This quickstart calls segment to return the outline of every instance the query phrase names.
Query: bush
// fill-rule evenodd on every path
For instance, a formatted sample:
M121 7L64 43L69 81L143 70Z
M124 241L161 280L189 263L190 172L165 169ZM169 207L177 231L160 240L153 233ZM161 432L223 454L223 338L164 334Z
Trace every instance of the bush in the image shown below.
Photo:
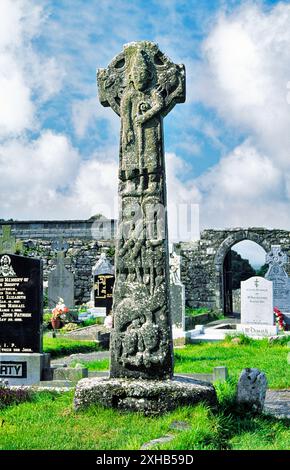
M186 307L185 311L185 315L188 316L195 316L203 314L209 314L210 312L211 311L207 308L192 308Z
M9 388L4 382L0 380L0 409L5 408L5 407L10 405L22 403L30 400L32 395L30 391L27 390L22 388L14 389Z
M102 325L104 323L104 319L101 317L99 318L93 318L85 320L81 322L81 327L86 327L96 325Z

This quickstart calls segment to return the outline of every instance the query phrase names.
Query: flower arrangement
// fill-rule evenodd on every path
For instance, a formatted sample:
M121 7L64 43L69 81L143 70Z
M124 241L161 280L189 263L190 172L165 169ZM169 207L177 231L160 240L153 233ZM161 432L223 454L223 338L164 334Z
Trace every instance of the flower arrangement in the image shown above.
M276 307L274 307L275 320L276 324L280 330L284 331L285 330L286 322L285 324L283 313Z
M64 300L61 298L59 298L59 301L56 306L52 311L52 318L54 319L59 318L63 315L67 314L69 312L69 308L64 304Z

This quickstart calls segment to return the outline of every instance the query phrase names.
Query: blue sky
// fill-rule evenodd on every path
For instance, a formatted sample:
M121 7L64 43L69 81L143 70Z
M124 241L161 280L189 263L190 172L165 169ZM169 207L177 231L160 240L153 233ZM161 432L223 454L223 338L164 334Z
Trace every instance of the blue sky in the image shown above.
M0 218L33 219L87 218L99 211L108 217L116 216L119 119L110 109L102 107L98 101L96 85L96 69L106 67L113 57L121 51L124 43L145 39L154 41L175 63L185 63L187 74L187 99L185 104L177 105L164 121L168 187L169 221L172 230L176 228L176 215L179 205L187 204L199 209L200 228L213 228L261 226L290 229L290 131L290 1L267 1L247 2L219 0L204 1L186 0L144 1L114 0L0 0L0 143L1 201ZM173 238L186 238L186 234L178 233Z

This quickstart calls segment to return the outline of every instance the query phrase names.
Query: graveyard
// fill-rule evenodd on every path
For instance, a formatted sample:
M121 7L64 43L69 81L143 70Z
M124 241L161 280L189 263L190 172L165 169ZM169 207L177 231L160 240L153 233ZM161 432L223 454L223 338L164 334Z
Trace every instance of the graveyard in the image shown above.
M243 203L247 204L246 171L237 170L239 180L229 177L224 187L240 192L234 216L227 219L234 196L219 202L219 185L209 204L203 202L203 192L209 191L216 176L211 166L196 176L200 189L191 185L189 166L182 166L173 148L194 149L191 132L182 128L193 117L186 104L193 102L192 79L195 64L186 56L179 56L176 49L138 36L114 48L115 55L105 54L97 69L97 98L88 93L85 112L77 102L75 115L81 123L74 138L81 140L90 119L98 126L98 137L85 133L93 148L98 140L98 152L92 158L98 173L91 168L93 185L89 174L71 191L61 172L72 164L70 179L91 161L85 152L83 162L77 167L78 158L72 138L66 149L72 159L60 163L56 192L50 186L37 212L30 208L40 202L37 198L14 215L10 206L3 203L3 217L0 221L0 451L42 450L47 451L107 451L101 458L110 458L110 451L162 452L207 451L290 451L290 225L274 208L264 220L259 209L252 212L253 202L243 211ZM219 135L199 117L193 124L201 127L208 143L212 139L221 152L217 176L226 158ZM112 139L113 165L100 172L97 163L101 155L109 158L102 145ZM174 164L190 177L178 183L172 168ZM107 217L105 205L111 209L114 204L114 190L117 197L117 212ZM247 188L259 185L260 173L254 173ZM265 175L277 175L267 160ZM233 140L237 137L224 128L225 139ZM45 197L52 202L46 212ZM173 217L172 200L178 215ZM178 236L172 236L172 227L177 229ZM236 92L233 88L230 95L233 102ZM261 167L266 157L257 159ZM83 202L88 210L81 211ZM202 47L214 47L208 42Z

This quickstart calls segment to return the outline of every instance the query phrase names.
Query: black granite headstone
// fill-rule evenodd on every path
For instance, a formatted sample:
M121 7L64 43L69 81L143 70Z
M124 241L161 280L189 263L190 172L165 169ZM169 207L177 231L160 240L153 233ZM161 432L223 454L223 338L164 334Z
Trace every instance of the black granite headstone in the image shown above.
M112 309L113 295L113 291L115 276L111 274L99 274L94 276L94 304L96 308L100 307L101 308L106 308L106 314L109 315Z
M42 320L42 263L40 260L9 254L4 254L0 256L0 353L42 353L42 347L41 322Z

